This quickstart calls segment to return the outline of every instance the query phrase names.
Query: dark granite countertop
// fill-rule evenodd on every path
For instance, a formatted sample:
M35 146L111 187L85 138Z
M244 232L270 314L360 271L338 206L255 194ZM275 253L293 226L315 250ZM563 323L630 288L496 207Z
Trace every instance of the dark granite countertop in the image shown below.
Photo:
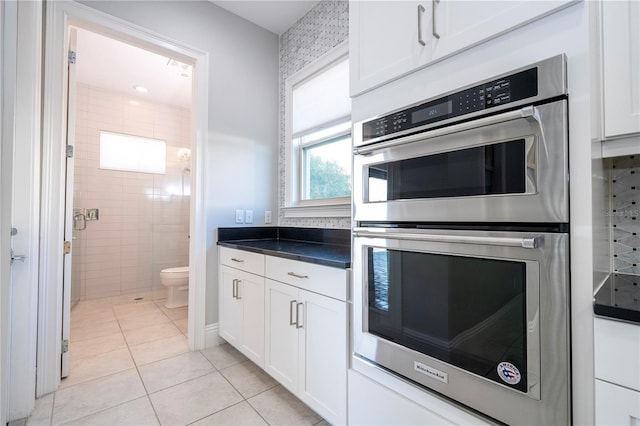
M243 250L284 258L345 269L351 267L350 230L279 227L250 227L246 228L218 228L218 245L231 248Z
M640 276L613 273L609 277L597 292L594 298L594 312L596 315L633 322L640 323Z

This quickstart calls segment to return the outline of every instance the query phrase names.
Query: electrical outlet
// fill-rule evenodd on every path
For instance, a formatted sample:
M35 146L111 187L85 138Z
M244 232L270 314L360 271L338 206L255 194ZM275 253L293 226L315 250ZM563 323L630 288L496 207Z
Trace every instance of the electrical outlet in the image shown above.
M249 224L253 223L253 210L246 210L245 213L245 223Z
M236 210L235 221L237 224L241 224L244 223L245 215L245 214L244 210L239 210Z
M270 224L272 221L272 212L270 211L265 211L264 218L265 225L266 224Z

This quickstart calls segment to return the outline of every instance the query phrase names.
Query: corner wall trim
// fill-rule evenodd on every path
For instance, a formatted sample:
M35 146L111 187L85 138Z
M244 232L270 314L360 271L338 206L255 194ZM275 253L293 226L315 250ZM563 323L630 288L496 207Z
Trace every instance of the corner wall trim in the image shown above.
M219 326L218 322L213 324L205 325L205 348L214 347L212 346L217 346L225 342L219 335Z

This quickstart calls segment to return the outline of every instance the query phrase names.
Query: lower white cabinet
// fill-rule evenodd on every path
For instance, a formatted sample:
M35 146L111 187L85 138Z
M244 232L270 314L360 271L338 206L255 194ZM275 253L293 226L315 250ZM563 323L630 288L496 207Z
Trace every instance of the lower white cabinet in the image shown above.
M256 364L264 368L264 277L255 275L220 264L219 284L220 304L220 336L235 347Z
M332 424L346 424L348 343L348 314L346 302L311 292L266 278L265 283L265 311L266 315L265 350L265 370L319 414Z
M594 318L595 378L595 409L596 425L640 425L640 325L601 318Z
M595 382L596 404L595 410L596 420L596 425L605 425L612 426L616 425L625 426L633 426L640 425L640 392L609 383L598 379Z

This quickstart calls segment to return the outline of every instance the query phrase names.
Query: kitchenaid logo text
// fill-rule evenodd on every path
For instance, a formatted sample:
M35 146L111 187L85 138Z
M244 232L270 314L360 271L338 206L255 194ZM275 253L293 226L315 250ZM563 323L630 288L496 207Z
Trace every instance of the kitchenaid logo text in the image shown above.
M448 374L438 370L416 361L414 361L414 369L419 372L424 374L430 377L445 383L448 383Z

